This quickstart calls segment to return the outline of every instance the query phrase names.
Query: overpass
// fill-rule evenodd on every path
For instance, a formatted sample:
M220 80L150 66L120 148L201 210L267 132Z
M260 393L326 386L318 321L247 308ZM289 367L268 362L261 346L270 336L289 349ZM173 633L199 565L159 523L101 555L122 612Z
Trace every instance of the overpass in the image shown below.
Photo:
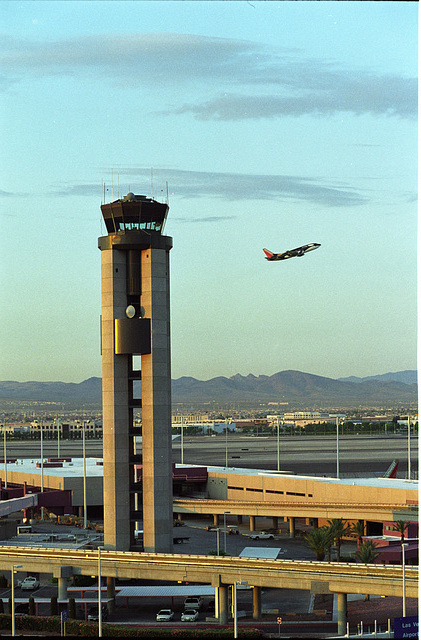
M346 593L353 593L403 597L403 577L402 566L386 565L257 559L252 558L127 552L78 550L24 547L19 548L2 546L0 550L0 569L11 571L13 564L21 564L23 571L52 574L58 578L59 600L66 597L67 577L74 574L99 575L99 556L101 561L101 576L107 576L108 596L113 594L113 578L176 581L211 584L218 592L220 623L228 620L228 587L239 581L246 581L253 589L254 616L259 618L260 604L260 588L264 587L308 590L314 593L338 593L338 633L344 632L346 624ZM406 597L418 598L418 568L407 566L405 570Z
M292 536L294 532L294 518L311 518L356 520L388 522L397 520L418 521L418 505L386 504L360 503L339 503L300 501L279 502L228 500L187 499L173 499L173 513L181 514L213 515L215 524L217 524L218 516L230 511L230 515L245 516L250 517L250 531L255 531L255 517L271 517L275 519L279 517L288 517L290 521L290 531Z

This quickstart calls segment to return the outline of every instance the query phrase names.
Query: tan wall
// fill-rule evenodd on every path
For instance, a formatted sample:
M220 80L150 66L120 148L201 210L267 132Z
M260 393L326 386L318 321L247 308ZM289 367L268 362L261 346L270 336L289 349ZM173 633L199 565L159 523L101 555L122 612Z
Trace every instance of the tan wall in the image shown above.
M402 488L365 486L332 482L298 477L280 477L256 475L229 474L208 470L208 490L210 499L222 499L218 481L227 478L227 494L225 499L232 500L262 501L275 502L301 502L305 499L316 502L361 504L391 504L402 505L411 504L418 500L418 492L414 487Z

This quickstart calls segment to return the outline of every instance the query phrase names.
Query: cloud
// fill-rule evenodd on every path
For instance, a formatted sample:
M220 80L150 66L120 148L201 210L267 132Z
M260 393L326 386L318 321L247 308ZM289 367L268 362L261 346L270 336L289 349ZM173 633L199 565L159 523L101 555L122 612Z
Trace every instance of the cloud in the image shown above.
M8 70L8 77L2 81L5 88L20 78L53 75L74 76L85 73L95 82L110 78L125 90L136 90L145 85L155 87L161 82L185 92L192 86L196 95L202 94L206 99L191 102L160 112L166 114L190 113L199 120L237 120L270 118L310 114L327 115L344 112L357 114L392 115L408 118L417 116L417 79L394 75L381 75L350 68L339 68L330 61L310 59L298 50L265 47L249 41L184 34L159 33L158 34L99 34L54 42L31 42L4 36L0 58L3 68Z
M169 190L171 195L187 198L213 197L230 201L259 200L271 201L278 200L306 201L327 206L345 207L365 204L368 200L365 196L355 191L351 188L340 184L325 184L324 179L279 174L273 175L244 174L188 171L162 168L159 172L159 178L169 183ZM89 184L72 185L54 192L56 196L95 196L99 198L101 193L101 185ZM134 179L142 178L146 184L150 184L150 169L144 168L129 168L119 167L120 184L123 184L124 176ZM107 199L111 200L111 184L108 184ZM117 199L117 191L114 185L114 199Z

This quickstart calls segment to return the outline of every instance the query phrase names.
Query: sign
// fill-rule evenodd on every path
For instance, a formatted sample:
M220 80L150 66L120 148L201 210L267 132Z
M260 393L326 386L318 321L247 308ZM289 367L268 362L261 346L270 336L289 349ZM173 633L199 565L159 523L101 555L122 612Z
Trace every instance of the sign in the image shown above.
M61 617L63 623L64 622L67 620L68 616L68 612L65 610L64 609L61 613Z
M277 617L277 623L280 625L282 622L282 617Z
M419 626L419 616L406 616L408 617L394 618L394 637L400 639L409 638L419 638L419 632L418 630Z

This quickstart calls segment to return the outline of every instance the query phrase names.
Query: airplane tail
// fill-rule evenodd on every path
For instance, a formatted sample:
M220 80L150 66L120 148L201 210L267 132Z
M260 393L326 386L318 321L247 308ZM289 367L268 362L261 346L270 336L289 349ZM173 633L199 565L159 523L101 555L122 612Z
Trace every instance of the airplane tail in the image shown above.
M397 476L397 471L399 463L399 459L394 459L387 470L383 476L385 478L396 478Z
M270 251L264 248L263 250L265 254L267 260L268 259L269 259L275 255Z

